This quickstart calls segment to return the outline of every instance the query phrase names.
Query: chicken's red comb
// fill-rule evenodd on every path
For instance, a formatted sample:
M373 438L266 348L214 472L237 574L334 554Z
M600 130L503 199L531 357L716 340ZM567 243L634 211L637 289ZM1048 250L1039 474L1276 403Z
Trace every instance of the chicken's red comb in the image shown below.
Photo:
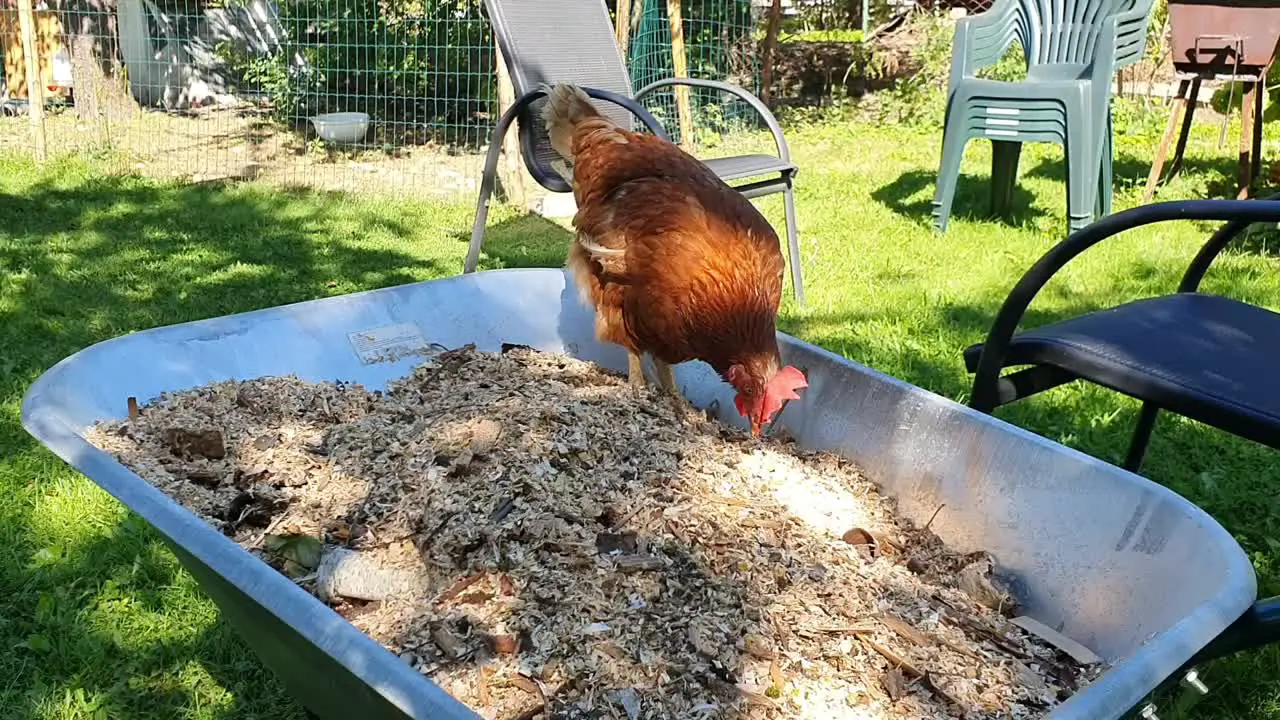
M772 378L769 384L769 388L780 399L790 400L799 398L796 390L808 387L808 383L804 374L798 369L792 366L785 366Z

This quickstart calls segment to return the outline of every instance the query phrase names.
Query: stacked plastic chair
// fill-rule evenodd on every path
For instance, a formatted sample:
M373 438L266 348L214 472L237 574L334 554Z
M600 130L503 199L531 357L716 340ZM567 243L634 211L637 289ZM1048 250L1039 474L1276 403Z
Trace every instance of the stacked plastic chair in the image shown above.
M987 138L993 143L991 208L994 215L1006 212L1012 197L1022 142L1051 142L1063 145L1067 168L1069 229L1073 231L1110 212L1112 189L1112 138L1110 103L1113 78L1119 69L1140 60L1144 52L1152 0L996 0L988 11L959 20L955 32L941 162L933 206L935 227L945 232L949 219L964 148L970 139ZM978 78L975 73L1000 61L1016 39L1022 45L1027 63L1026 80L1008 82Z

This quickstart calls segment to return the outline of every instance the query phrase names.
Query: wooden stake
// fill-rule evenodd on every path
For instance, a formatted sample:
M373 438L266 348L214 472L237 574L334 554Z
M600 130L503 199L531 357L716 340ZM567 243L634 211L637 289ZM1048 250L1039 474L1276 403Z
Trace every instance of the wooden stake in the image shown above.
M502 146L498 168L498 180L507 202L523 210L527 208L527 197L524 182L524 174L521 160L518 119L509 129L502 141ZM495 56L497 76L498 111L500 116L516 102L515 90L501 49L495 41Z
M33 6L32 0L18 0L19 21L25 64L26 86L32 137L37 162L43 164L47 158L47 152L44 117L44 98L43 79L40 72L39 46L37 42Z
M760 96L765 105L771 107L771 89L773 78L774 60L777 38L780 30L781 6L781 0L773 0L770 8L763 51L761 79L761 91Z
M688 78L688 73L686 47L683 31L681 0L667 0L667 7L672 43L674 76L678 78ZM675 89L681 146L687 151L692 151L694 134L689 88L685 86L677 86Z
M629 49L629 44L631 24L632 4L633 0L617 0L617 5L615 23L615 33L616 41L624 63L626 62Z
M1242 115L1239 147L1238 174L1238 186L1237 199L1249 199L1251 192L1251 182L1255 175L1253 164L1258 160L1253 151L1253 139L1255 126L1260 127L1262 119L1255 116L1255 107L1260 96L1262 82L1255 82L1248 85L1249 88L1242 99L1241 114Z

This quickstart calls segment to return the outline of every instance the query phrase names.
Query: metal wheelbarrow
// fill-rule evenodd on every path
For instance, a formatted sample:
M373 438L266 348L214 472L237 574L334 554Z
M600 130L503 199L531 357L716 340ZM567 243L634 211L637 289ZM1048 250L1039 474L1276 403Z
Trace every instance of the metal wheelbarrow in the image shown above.
M901 514L921 525L942 502L948 507L930 527L958 551L986 549L1011 578L1026 613L1092 649L1114 666L1047 717L1097 720L1125 715L1220 635L1228 639L1211 646L1224 655L1274 613L1247 611L1256 598L1255 576L1244 552L1221 526L1196 506L1160 485L792 337L781 335L784 361L807 369L811 388L783 412L778 422L803 445L835 451L852 459L898 501ZM96 421L124 417L128 395L141 399L218 380L289 374L313 381L351 380L376 390L417 364L412 352L436 343L452 348L470 342L496 352L505 341L570 354L621 372L627 364L622 349L595 341L592 316L560 268L482 272L154 329L102 342L66 358L39 378L25 396L21 417L27 431L154 526L226 618L295 697L316 716L338 718L474 718L478 716L302 589L89 443L81 432ZM677 367L677 380L692 404L705 409L717 401L721 421L740 426L727 386L702 362Z

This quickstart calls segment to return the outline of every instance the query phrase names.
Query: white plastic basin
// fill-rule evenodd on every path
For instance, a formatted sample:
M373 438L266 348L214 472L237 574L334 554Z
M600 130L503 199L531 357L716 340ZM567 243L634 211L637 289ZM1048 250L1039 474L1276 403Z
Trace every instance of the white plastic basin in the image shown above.
M309 118L321 138L327 141L336 143L349 144L357 143L364 138L367 132L370 119L368 114L361 112L339 112L316 115Z

